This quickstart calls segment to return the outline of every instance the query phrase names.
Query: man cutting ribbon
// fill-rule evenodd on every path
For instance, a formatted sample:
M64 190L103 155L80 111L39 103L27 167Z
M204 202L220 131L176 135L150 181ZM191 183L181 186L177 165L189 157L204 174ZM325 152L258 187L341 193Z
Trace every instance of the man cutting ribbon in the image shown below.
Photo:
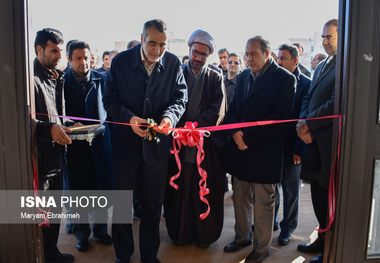
M162 20L156 19L145 23L141 37L141 43L131 49L121 52L112 60L112 64L107 76L107 87L103 100L105 108L114 121L129 123L133 126L116 125L113 134L113 149L115 173L115 190L137 190L137 176L141 176L140 184L142 191L142 210L139 235L141 262L159 262L157 255L160 243L159 232L159 225L166 184L167 168L167 161L170 154L171 138L165 129L174 127L183 113L187 99L187 90L179 60L175 55L165 51L167 38L167 26ZM118 263L129 262L134 250L134 242L131 224L112 224L112 236ZM151 118L159 124L156 131L166 134L157 134L160 142L145 140L148 131L136 125L147 124L147 118ZM125 213L123 209L118 210L113 208L114 218Z

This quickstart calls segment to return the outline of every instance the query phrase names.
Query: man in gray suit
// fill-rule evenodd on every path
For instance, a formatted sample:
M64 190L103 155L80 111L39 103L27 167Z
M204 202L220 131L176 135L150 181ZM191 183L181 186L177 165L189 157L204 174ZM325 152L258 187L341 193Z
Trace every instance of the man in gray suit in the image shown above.
M330 178L331 164L332 133L333 129L333 119L324 119L320 120L303 120L298 122L297 127L298 136L307 144L301 156L302 160L301 179L311 182L311 192L313 205L320 229L326 229L327 225L328 197L328 190ZM324 25L322 38L325 51L329 56L317 66L313 78L310 89L304 99L300 115L301 119L315 118L319 117L332 115L334 112L335 88L335 75L337 44L337 33L338 23L337 19L331 19ZM308 253L323 253L324 245L324 238L323 233L319 232L318 237L313 243L298 245L297 250ZM323 262L323 254L309 261L313 263L318 262Z

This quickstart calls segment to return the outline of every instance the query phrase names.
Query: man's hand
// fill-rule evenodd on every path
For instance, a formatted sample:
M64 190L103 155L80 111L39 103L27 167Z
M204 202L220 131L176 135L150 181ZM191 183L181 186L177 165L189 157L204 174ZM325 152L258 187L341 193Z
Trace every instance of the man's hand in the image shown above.
M299 155L293 154L293 159L294 165L297 165L301 163L301 157Z
M139 136L144 138L147 134L147 130L141 129L141 127L136 125L146 125L148 120L140 118L136 116L133 116L130 120L129 122L134 133L135 133Z
M59 144L62 145L71 144L72 142L70 138L66 135L65 131L67 132L71 132L72 130L64 126L56 124L54 124L51 129L51 136L53 140L54 141Z
M307 132L299 135L298 135L301 140L306 144L311 144L314 139L314 136L312 132L310 131Z
M168 117L164 117L161 121L160 125L156 128L155 127L156 132L166 135L170 134L171 131L167 129L172 128L172 126L171 119Z
M302 120L298 121L298 122L296 126L297 134L299 137L300 135L305 133L309 131L309 126L308 128L307 124L305 120Z
M239 131L235 132L232 136L232 137L237 145L239 150L244 150L248 149L248 147L245 143L243 139L243 133L242 131Z

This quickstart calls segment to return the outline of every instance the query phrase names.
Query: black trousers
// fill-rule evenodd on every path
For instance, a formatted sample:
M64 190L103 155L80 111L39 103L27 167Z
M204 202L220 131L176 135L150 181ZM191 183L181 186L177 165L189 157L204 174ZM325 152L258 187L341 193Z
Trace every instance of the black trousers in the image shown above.
M43 243L45 260L49 260L49 258L53 258L60 253L57 247L58 237L59 236L60 224L50 224L50 226L46 226L42 227L43 237ZM50 171L48 176L44 175L39 175L39 191L41 192L44 190L63 190L63 174L61 169L56 169L58 170ZM59 208L51 208L51 213L61 213L63 209Z
M328 205L328 188L323 187L321 186L317 183L311 183L311 194L314 211L318 221L320 229L325 229L327 226L327 219L329 206Z
M160 242L159 231L159 227L161 216L161 211L165 193L167 173L167 160L152 165L148 165L144 163L130 164L122 160L115 158L114 162L115 172L114 184L115 190L135 190L139 187L137 178L140 176L139 184L141 189L142 209L139 233L139 239L141 262L153 262L156 260ZM112 224L112 237L117 258L122 260L129 261L134 251L134 242L132 228L132 224ZM119 217L126 211L123 209L115 209L115 206L113 212L113 217Z

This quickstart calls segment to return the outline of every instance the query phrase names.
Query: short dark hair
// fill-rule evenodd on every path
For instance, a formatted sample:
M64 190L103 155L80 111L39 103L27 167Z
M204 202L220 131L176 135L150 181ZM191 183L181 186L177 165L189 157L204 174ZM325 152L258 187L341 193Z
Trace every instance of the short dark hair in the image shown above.
M182 59L182 65L186 59L189 59L189 56L185 55Z
M304 50L303 46L299 43L293 43L294 47L295 45L296 47L301 49L303 53L304 51Z
M259 42L260 46L260 48L263 54L264 54L266 50L272 51L271 50L270 43L269 41L264 39L262 36L258 35L258 36L253 37L248 40L247 43L254 41L255 41Z
M80 40L74 39L70 40L69 40L66 45L66 53L68 53L69 48L70 44L74 42L78 41Z
M242 55L240 55L236 53L230 53L228 57L228 59L231 57L237 57L239 61L240 64L243 65L243 60L241 56Z
M83 41L75 41L73 42L69 45L68 54L69 59L72 59L72 54L74 50L79 49L88 49L91 53L91 50L89 44Z
M109 57L110 51L104 51L102 57L103 60L105 56L108 55Z
M227 52L227 56L231 55L230 54L228 50L226 49L228 48L223 48L218 51L218 55L221 54L225 52Z
M34 42L35 52L38 57L37 46L41 46L44 50L46 46L46 44L49 40L55 44L63 44L64 42L63 34L58 30L50 28L44 28L36 33L35 44Z
M298 48L294 45L287 44L283 44L278 47L278 50L282 51L283 50L288 50L290 54L292 59L297 58L299 59L299 53Z
M159 19L152 19L154 20L150 20L144 23L143 30L143 39L145 39L147 32L146 32L148 28L153 27L158 31L162 33L166 33L167 27L166 23L163 20Z
M325 23L324 27L331 25L333 25L337 27L338 27L338 19L334 19L336 18L332 19L331 19Z

